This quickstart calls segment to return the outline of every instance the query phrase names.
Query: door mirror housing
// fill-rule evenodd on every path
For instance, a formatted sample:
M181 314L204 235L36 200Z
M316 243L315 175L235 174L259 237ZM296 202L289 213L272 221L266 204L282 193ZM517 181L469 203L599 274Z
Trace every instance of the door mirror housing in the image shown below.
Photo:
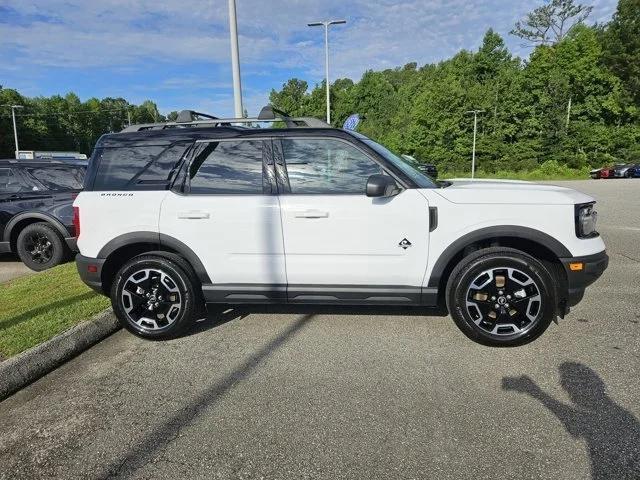
M394 179L388 175L376 174L370 176L367 181L366 188L366 195L369 197L390 197L396 195L399 191L396 183Z

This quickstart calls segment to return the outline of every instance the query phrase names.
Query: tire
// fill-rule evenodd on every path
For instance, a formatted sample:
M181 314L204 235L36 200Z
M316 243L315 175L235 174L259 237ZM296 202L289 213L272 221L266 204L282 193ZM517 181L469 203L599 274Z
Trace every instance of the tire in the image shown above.
M17 240L17 253L21 261L30 269L36 271L42 271L63 263L67 255L68 251L63 239L56 229L47 223L34 223L25 227L19 234Z
M188 265L165 256L144 254L131 259L117 273L112 286L110 294L113 310L123 327L138 336L148 339L168 339L177 337L196 321L202 304L200 287L187 269Z
M450 275L445 292L448 310L459 329L469 338L482 345L501 347L509 347L523 345L532 341L542 335L557 314L557 294L553 275L540 261L521 251L504 247L494 247L480 250L463 258Z

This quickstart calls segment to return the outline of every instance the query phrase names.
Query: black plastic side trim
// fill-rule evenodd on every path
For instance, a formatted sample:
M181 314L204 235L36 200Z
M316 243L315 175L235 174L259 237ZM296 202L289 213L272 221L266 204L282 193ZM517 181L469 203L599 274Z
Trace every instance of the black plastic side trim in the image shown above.
M202 288L205 301L209 303L286 303L286 295L287 289L286 285L280 284L270 284L266 285L262 284L203 284Z
M69 237L69 232L65 226L60 221L54 217L40 212L24 212L13 217L7 224L4 231L4 240L8 242L10 239L13 228L21 221L27 219L43 220L49 223L59 231L63 238Z
M211 283L211 280L198 256L187 246L182 242L168 235L156 232L144 231L132 232L114 238L103 247L98 254L98 258L105 259L111 254L119 248L138 243L147 243L152 245L165 246L175 251L185 258L190 263L199 279L203 284L207 283Z
M571 257L571 253L564 245L554 238L547 234L534 229L519 226L505 225L483 228L470 233L459 238L446 248L436 262L432 271L428 284L428 286L434 288L438 287L442 275L446 267L452 258L461 251L468 245L485 240L504 238L517 238L524 239L535 242L549 249L559 258Z
M420 287L406 286L369 286L347 285L292 285L288 287L283 284L204 284L202 288L206 303L229 303L233 304L256 303L264 303L325 304L366 305L413 305L436 306L438 297L436 289L424 289Z
M429 207L429 231L432 232L437 228L438 224L438 212L437 207Z
M422 287L400 286L370 286L348 285L290 285L288 289L287 298L290 303L343 304L404 304L411 305L420 304Z
M11 251L10 242L0 242L0 254L5 253L11 253Z

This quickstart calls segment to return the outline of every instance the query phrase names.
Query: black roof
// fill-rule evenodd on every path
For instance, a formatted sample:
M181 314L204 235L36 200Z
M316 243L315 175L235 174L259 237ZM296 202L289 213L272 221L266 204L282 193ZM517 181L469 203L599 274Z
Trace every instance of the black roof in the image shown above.
M88 162L85 160L65 161L61 160L43 159L0 159L0 167L31 167L54 166L86 166Z
M102 135L95 147L118 147L124 144L145 146L156 145L169 145L177 142L223 138L280 137L284 136L293 137L321 136L339 138L352 139L353 135L348 131L336 128L315 128L311 127L301 128L251 128L231 126L220 126L216 127L198 127L176 128L160 130L146 130L115 133Z

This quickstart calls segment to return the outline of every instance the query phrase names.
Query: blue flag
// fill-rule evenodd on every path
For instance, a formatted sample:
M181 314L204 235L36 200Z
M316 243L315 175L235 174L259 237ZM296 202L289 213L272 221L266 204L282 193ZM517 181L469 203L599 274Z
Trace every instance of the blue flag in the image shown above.
M355 130L360 121L360 117L357 113L349 116L345 121L343 125L343 129L348 130Z

